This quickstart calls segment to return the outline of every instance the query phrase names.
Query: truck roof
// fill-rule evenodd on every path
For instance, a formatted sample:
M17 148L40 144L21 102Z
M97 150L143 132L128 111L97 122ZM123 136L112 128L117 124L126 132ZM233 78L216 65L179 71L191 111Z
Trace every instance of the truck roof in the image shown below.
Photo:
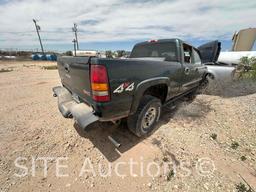
M172 39L154 39L146 41L140 42L134 45L136 46L150 43L163 42L175 42L180 41L180 39L174 38Z
M184 43L193 47L192 45L178 38L173 38L169 39L155 39L154 41L154 39L138 43L133 46L145 45L151 43L155 43L170 42L179 42Z

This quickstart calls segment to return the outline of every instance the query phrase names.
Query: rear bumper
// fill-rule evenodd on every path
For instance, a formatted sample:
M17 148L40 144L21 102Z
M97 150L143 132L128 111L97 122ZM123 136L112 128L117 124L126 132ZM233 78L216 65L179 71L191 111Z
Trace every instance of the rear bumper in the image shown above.
M93 108L89 106L84 103L77 103L73 98L71 94L65 87L59 86L53 88L54 97L58 97L58 106L59 110L64 117L67 118L71 118L73 117L76 122L80 127L84 129L91 124L99 120L99 117L94 114L94 112Z

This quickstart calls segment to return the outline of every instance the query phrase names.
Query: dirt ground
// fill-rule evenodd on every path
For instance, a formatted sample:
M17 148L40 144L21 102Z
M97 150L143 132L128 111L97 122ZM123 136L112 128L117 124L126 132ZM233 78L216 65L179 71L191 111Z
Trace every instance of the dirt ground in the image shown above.
M199 95L193 102L180 101L174 106L164 107L157 130L147 138L139 139L130 133L124 123L119 126L108 123L95 123L87 130L82 130L74 124L74 120L63 118L58 110L56 98L52 97L52 87L60 84L57 70L50 70L42 69L42 66L51 66L57 64L46 62L12 62L0 61L0 70L4 69L0 74L0 171L0 191L118 191L196 191L237 191L236 186L239 182L246 183L256 190L256 87L255 82L236 82L229 85L216 92L207 90L206 94ZM109 134L121 143L121 147L116 149L108 139Z

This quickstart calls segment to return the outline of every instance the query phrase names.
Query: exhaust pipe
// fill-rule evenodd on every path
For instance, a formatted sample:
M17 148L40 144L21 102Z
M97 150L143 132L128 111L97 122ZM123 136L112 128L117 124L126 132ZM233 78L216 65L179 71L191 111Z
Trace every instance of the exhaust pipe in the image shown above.
M113 144L116 148L118 148L122 145L116 141L113 137L109 136L108 137L108 138Z

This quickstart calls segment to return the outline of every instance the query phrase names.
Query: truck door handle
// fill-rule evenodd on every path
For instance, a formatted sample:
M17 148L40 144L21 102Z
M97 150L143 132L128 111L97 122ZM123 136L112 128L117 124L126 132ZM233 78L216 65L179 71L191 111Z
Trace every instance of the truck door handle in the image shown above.
M190 70L187 66L184 70L184 72L187 76L190 72Z
M65 65L64 68L66 72L69 72L70 70L68 65Z

